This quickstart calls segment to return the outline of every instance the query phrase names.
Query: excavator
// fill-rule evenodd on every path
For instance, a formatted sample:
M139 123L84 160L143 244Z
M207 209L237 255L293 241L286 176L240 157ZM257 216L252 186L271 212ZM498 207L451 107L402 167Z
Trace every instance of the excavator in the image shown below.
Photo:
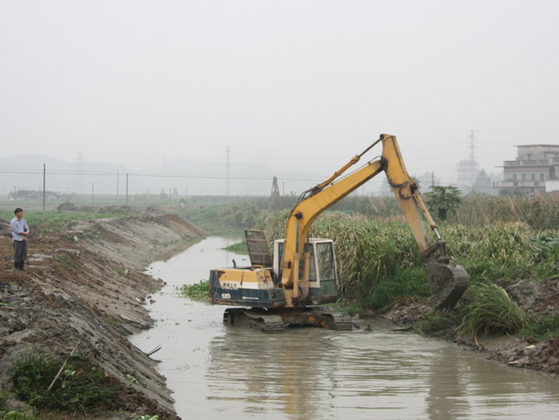
M352 320L347 314L337 313L322 305L334 302L338 299L338 282L334 242L330 239L309 237L311 226L319 215L380 173L384 172L426 262L426 273L431 293L430 303L436 309L448 309L454 307L468 286L469 276L463 267L451 262L447 253L446 244L421 197L418 187L408 174L395 136L384 134L360 154L355 156L328 179L303 193L288 217L284 239L274 241L272 258L269 253L269 246L262 230L246 230L245 234L251 262L250 267L237 267L233 261L233 267L210 270L209 295L212 304L235 306L224 311L224 322L233 325L244 325L267 332L280 332L289 327L313 326L341 330L352 330ZM380 142L382 146L382 153L357 169L356 165L363 156ZM432 245L426 231L426 225L430 226L434 239Z

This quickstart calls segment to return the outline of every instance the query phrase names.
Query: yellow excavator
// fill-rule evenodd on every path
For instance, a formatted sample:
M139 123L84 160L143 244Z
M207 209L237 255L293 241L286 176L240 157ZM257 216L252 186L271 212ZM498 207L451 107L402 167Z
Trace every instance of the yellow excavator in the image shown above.
M325 181L303 193L288 219L284 239L274 241L273 260L263 231L249 230L245 232L251 262L251 266L216 269L210 271L209 296L213 304L239 306L244 308L228 308L224 315L224 322L231 324L243 324L269 332L278 332L287 327L300 326L316 326L344 330L353 328L351 320L347 315L334 312L318 305L335 302L338 298L337 289L338 283L334 245L332 239L310 238L309 231L316 218L323 212L380 173L384 172L426 261L426 272L432 296L431 303L437 309L453 308L468 286L469 276L464 268L451 262L447 254L446 243L441 237L421 197L417 186L408 174L395 136L384 134L361 154L357 155ZM382 143L382 154L350 173L345 173L360 161L363 155L379 143ZM426 222L435 236L435 242L431 245L425 228Z

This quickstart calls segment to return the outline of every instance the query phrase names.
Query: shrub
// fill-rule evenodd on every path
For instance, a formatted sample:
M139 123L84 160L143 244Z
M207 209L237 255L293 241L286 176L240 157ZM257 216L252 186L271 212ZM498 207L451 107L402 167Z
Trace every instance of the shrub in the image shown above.
M513 333L518 331L527 325L530 320L530 316L512 300L504 289L493 283L488 284L480 284L469 288L466 292L464 296L460 311L463 316L462 322L457 329L458 333L476 337L479 332L485 333L498 331L506 333Z

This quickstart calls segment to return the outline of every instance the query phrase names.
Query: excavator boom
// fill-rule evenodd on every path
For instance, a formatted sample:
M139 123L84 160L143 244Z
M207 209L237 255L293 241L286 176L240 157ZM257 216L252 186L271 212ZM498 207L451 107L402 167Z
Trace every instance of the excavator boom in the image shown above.
M305 296L308 286L305 276L301 277L299 269L303 251L312 223L324 211L379 174L383 170L427 263L427 273L434 304L437 308L448 308L453 307L466 289L470 278L464 268L450 262L446 252L446 247L437 230L436 225L429 213L421 197L417 186L407 172L395 136L382 134L380 138L362 153L353 158L327 180L306 192L292 211L287 223L283 258L281 266L282 270L281 282L287 300L290 305L297 306L297 300ZM363 155L379 142L382 142L382 154L380 159L371 161L341 179L343 174L357 163ZM438 239L431 245L425 229L425 220Z

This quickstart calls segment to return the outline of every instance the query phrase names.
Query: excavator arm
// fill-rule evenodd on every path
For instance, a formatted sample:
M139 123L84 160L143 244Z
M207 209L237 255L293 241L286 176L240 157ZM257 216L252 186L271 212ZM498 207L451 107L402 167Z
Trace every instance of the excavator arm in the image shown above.
M384 171L427 264L426 270L432 295L432 303L437 308L448 308L453 307L466 289L469 281L469 276L462 266L451 263L446 253L446 245L440 236L415 184L407 172L395 136L382 134L380 138L362 153L354 157L345 165L328 179L310 190L305 192L290 214L287 224L282 265L282 276L281 281L289 306L295 305L298 299L305 298L308 291L308 261L303 266L303 277L299 271L301 258L304 258L304 250L312 223L324 211L379 174ZM378 159L370 161L362 167L343 177L344 173L360 161L361 157L379 142L382 142L382 155ZM425 220L436 235L436 242L431 245L425 229Z

